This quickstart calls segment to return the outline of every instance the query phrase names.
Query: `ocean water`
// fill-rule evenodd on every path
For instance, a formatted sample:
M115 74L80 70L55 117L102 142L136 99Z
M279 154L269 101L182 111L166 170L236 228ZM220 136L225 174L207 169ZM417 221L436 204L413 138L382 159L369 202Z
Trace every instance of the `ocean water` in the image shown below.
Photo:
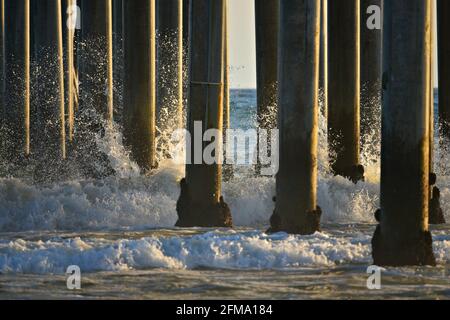
M322 231L310 236L296 236L280 233L269 235L265 233L274 206L275 182L274 178L254 178L248 168L238 168L235 177L223 185L224 196L232 211L235 229L178 229L173 227L177 218L175 207L179 193L178 180L184 176L184 168L169 161L163 162L152 176L141 176L137 167L129 158L122 145L120 132L115 128L98 139L98 146L107 156L116 173L114 177L99 179L70 178L57 183L33 184L23 178L0 178L0 299L21 298L65 299L96 298L131 299L253 299L333 299L390 298L450 299L450 225L431 227L438 267L390 268L382 269L381 290L367 290L367 269L372 263L370 242L375 226L373 215L379 203L379 147L371 146L362 152L363 163L367 170L367 180L356 185L342 178L329 175L325 118L320 118L318 201L323 210ZM247 129L256 126L256 95L254 90L232 90L231 95L232 127ZM436 143L436 171L446 217L450 222L450 182L448 154ZM71 291L66 288L66 268L75 264L81 268L81 290ZM374 127L373 141L377 141L377 131Z

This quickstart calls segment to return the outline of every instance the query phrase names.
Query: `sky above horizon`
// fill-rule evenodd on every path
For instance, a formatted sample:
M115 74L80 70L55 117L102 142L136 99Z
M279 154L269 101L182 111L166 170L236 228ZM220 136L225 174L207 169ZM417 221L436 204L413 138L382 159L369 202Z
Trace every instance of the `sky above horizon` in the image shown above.
M230 65L230 88L256 88L256 54L255 31L254 0L229 0L229 43ZM433 26L435 43L434 48L434 58L437 62L436 25ZM437 87L437 69L435 63L435 87Z
M255 31L254 8L254 1L250 0L229 0L228 6L229 22L229 39L230 71L230 88L256 88L256 54Z

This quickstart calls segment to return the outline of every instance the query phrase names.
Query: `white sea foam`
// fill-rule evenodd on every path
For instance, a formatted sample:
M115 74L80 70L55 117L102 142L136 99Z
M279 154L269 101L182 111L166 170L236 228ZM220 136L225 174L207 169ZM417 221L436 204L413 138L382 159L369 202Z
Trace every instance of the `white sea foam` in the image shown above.
M184 168L169 161L162 162L160 168L150 176L140 176L137 166L131 161L122 145L120 133L111 131L98 141L101 150L107 154L117 175L101 180L84 180L80 179L47 185L34 185L19 179L9 178L0 179L0 232L36 230L87 230L132 228L137 229L159 227L172 227L176 221L176 204L179 194L178 182L184 175ZM341 177L334 177L326 171L328 160L326 148L326 140L322 134L319 158L320 173L318 187L318 202L323 212L323 222L346 223L374 223L373 214L379 205L379 174L369 174L365 182L360 182L356 185ZM272 198L275 194L275 178L251 177L243 175L223 184L224 196L231 208L235 225L253 227L267 226L274 207ZM447 217L450 221L450 178L441 176L438 181L442 196L441 202ZM379 172L379 163L372 160L365 162L369 167L368 172Z
M239 233L231 232L224 234L217 231L188 237L179 237L161 238L151 237L134 240L127 239L112 241L101 239L55 239L35 242L20 240L0 242L0 272L29 273L63 273L68 265L77 265L85 272L157 268L180 269L191 269L203 267L212 268L267 269L278 269L317 266L329 266L349 262L363 263L368 262L370 250L368 245L369 240L366 236L359 239L337 238L321 233L306 237L291 236L282 233L269 236L258 232Z
M0 179L0 232L11 231L42 230L78 230L159 227L172 227L176 221L176 202L179 195L178 181L183 175L182 168L171 166L162 167L152 177L144 176L125 178L111 177L103 180L73 181L45 186L30 185L18 179ZM356 185L342 178L336 177L322 177L319 181L318 193L319 203L324 211L323 222L373 222L372 216L378 201L377 185L369 182ZM238 178L223 184L224 196L232 211L234 222L237 226L256 226L267 225L274 208L272 198L275 194L275 178ZM443 197L450 197L448 189L444 189Z
M0 179L0 231L53 230L118 229L116 228L133 227L140 228L173 226L176 220L175 203L178 192L177 180L177 172L171 169L162 169L156 177L151 178L145 177L127 178L121 179L114 177L98 181L73 181L44 187L40 186L29 185L17 179Z
M194 236L178 237L150 237L133 240L127 239L116 240L94 239L63 239L57 238L46 241L26 241L21 239L12 241L0 241L0 273L27 273L36 274L53 273L62 274L69 265L78 265L83 272L112 271L123 271L137 269L149 269L153 268L176 269L214 268L225 269L277 269L286 270L309 267L332 267L349 263L367 265L371 263L370 234L357 234L352 237L330 235L326 233L317 233L311 236L294 236L281 233L270 235L258 232L229 232L225 233L216 231ZM439 264L446 264L450 262L450 236L441 235L434 238L434 250Z
M114 126L102 136L97 137L97 146L108 158L111 165L115 172L115 176L99 180L72 179L68 181L43 185L32 184L21 179L7 178L0 179L0 232L7 232L37 230L71 230L78 231L87 230L138 229L164 227L173 227L177 219L176 204L179 194L178 182L184 175L184 168L169 161L162 161L159 168L150 176L141 175L137 166L129 157L122 143L122 136L118 127ZM322 115L320 121L318 202L323 212L322 222L345 223L374 223L373 214L379 205L379 150L362 151L362 162L366 168L366 181L355 185L346 179L329 174L328 149L326 135L326 120ZM226 201L230 206L236 226L256 227L260 228L267 226L274 207L272 198L275 194L275 178L270 178L239 175L230 181L223 183L223 193ZM232 120L234 127L248 128L254 125L256 108L247 106L253 101L244 94L240 102L236 104ZM447 217L450 221L450 177L441 175L446 171L440 169L438 182L442 196L441 202ZM439 169L446 162L439 161Z

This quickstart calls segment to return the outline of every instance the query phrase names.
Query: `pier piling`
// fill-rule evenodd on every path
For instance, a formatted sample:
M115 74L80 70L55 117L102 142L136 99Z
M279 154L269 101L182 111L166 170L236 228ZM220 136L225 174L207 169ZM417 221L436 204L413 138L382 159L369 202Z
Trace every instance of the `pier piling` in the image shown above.
M328 142L332 167L334 173L348 178L355 182L364 179L364 169L360 164L360 78L360 0L343 0L339 1L329 1L328 6L328 94Z
M223 45L224 47L224 61L223 66L224 64L223 81L223 107L224 117L223 115L224 120L223 125L224 129L228 129L230 125L230 106L229 77L229 43L228 20L228 0L224 0L225 4L224 23L223 39L224 43Z
M437 182L437 176L434 169L435 161L435 154L434 150L435 144L435 124L434 95L435 73L435 58L434 54L435 42L435 35L436 4L436 0L431 0L431 22L432 30L430 33L430 43L431 49L429 69L430 70L429 83L429 89L430 93L429 98L429 112L430 130L429 139L430 143L429 147L430 151L429 155L430 171L430 177L434 177L430 181L429 185L430 187L429 193L430 197L429 214L429 224L445 224L445 219L442 207L440 201L440 189L436 186Z
M381 18L383 4L383 0L361 0L361 19L360 28L361 32L360 39L361 60L360 64L361 80L361 92L360 96L361 102L361 146L366 147L371 147L371 145L379 145L379 138L381 134L381 84L382 62L382 41Z
M74 136L74 125L75 103L77 94L76 77L76 66L74 49L75 45L75 31L77 27L77 19L81 19L78 17L77 0L62 0L62 14L63 18L62 23L64 61L65 83L64 81L65 95L65 101L66 105L65 109L66 117L66 134L69 142L72 143Z
M257 61L257 92L258 120L260 128L270 129L276 127L276 117L271 118L270 116L277 104L278 60L278 43L279 21L279 0L255 0L256 59Z
M5 76L4 71L5 73L4 62L4 45L5 29L4 20L5 16L4 11L4 0L0 0L0 147L2 147L4 142L2 136L2 130L5 112L4 107L4 95L5 91L4 84Z
M430 60L431 0L398 0L384 2L383 76L382 81L383 94L382 113L381 196L381 211L378 215L380 223L375 232L372 242L372 251L375 265L387 266L424 265L436 265L432 247L432 238L428 228L430 170L429 165L429 129L429 94Z
M276 117L278 93L278 45L279 23L279 0L255 0L255 20L256 42L257 98L257 115L258 125L260 129L268 130L276 128ZM259 162L256 167L256 173L259 174L262 166ZM268 149L272 149L268 140ZM257 152L259 153L259 137Z
M190 0L183 0L183 42L184 52L186 55L189 45L189 38L190 18Z
M124 64L123 31L123 0L113 0L113 57L114 97L114 106L113 115L115 122L122 124L123 95Z
M39 159L45 160L47 167L51 162L66 158L65 104L64 77L62 22L62 11L61 0L31 0L38 1L33 8L33 18L34 23L31 29L33 33L34 53L36 66L33 70L33 75L31 81L33 90L32 94L33 98L31 117L31 137L33 152Z
M186 178L181 181L181 193L177 205L178 220L176 225L180 227L232 227L231 213L221 194L222 167L221 163L223 115L223 76L224 66L223 33L225 13L225 2L221 0L196 0L191 2L191 16L196 18L191 19L190 46L190 86L188 120L188 130L191 135L192 144L188 144L188 153L192 157L186 166ZM211 141L215 147L208 156L215 156L210 163L205 157L208 152L209 143L203 141L203 134L210 129L209 133L216 133Z
M438 38L438 66L439 70L438 74L439 80L439 118L442 136L450 140L450 42L448 39L448 33L450 29L450 1L444 0L437 0Z
M224 36L224 62L223 85L223 130L224 132L223 137L224 147L228 141L226 133L229 128L230 130L230 80L229 76L230 72L229 67L230 67L229 54L229 36L228 13L228 0L224 0L225 2L225 7L224 30L223 32ZM223 163L223 179L228 182L233 176L233 164Z
M4 0L5 10L5 37L4 41L5 77L4 117L5 137L5 148L6 158L12 162L17 162L30 154L30 4L29 0Z
M189 77L189 49L190 43L189 39L190 27L190 0L183 0L183 59L183 106L184 110L187 110L187 98L189 89L189 85L188 81Z
M279 43L280 47L279 66L279 104L280 156L280 163L276 187L277 193L275 210L271 220L271 227L270 232L277 232L281 231L298 234L312 234L320 229L321 210L317 205L317 185L318 119L318 95L320 36L320 0L285 0L280 2L280 36Z
M155 8L155 0L141 0L137 1L124 1L124 13L124 96L123 121L125 143L131 150L132 157L144 171L148 171L156 166L156 158L155 139L156 77L155 73L156 63L155 19L156 15Z
M173 131L183 127L183 0L157 0L156 6L157 8L157 96L157 125L160 136L159 141L159 148L165 149Z
M81 0L81 41L79 49L80 59L80 70L79 74L80 82L80 100L81 108L89 108L97 111L98 115L102 115L106 123L111 123L113 119L113 59L112 14L112 0Z
M320 58L319 71L320 69L319 78L319 101L321 101L321 112L326 119L328 115L328 0L321 0L321 26L320 30L321 34L320 39Z

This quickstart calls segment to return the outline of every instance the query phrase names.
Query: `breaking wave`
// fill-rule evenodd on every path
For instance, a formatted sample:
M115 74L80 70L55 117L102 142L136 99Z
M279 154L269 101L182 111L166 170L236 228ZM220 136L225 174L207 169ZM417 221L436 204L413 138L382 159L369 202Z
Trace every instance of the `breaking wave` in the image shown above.
M0 178L0 232L47 230L51 231L64 230L103 230L159 228L173 227L176 221L176 203L179 193L178 181L184 176L184 168L168 160L161 161L160 166L151 176L141 175L138 167L130 158L122 143L122 138L119 127L115 126L103 134L96 137L97 148L106 156L115 175L100 179L87 179L71 177L62 182L43 183L37 184L21 178ZM321 115L320 124L318 201L323 213L323 222L344 223L374 223L373 215L379 203L379 152L362 152L363 163L366 168L366 181L355 184L341 177L336 177L329 173L328 164L328 151L326 137L326 119ZM270 177L258 177L239 173L231 180L223 184L224 197L230 206L235 224L240 226L261 228L267 226L274 207L272 198L275 194L275 179ZM233 92L232 96L233 106L232 126L245 128L253 126L256 118L254 103L254 93ZM438 182L441 189L443 209L450 219L450 176L440 176ZM443 172L441 161L438 173Z
M108 240L100 238L74 238L68 239L56 238L45 241L28 241L21 239L10 241L0 240L0 273L22 273L39 274L50 273L63 274L69 265L77 265L85 272L112 271L122 271L157 268L170 269L196 269L201 268L259 270L272 269L290 270L298 268L319 267L333 267L348 263L367 265L371 263L371 250L370 245L371 233L362 233L349 237L342 234L332 235L320 232L310 236L295 236L282 233L270 235L255 231L238 232L234 231L216 231L192 236L162 237L147 237L139 239L130 239ZM434 238L434 248L437 260L441 265L450 262L450 236L441 234Z

